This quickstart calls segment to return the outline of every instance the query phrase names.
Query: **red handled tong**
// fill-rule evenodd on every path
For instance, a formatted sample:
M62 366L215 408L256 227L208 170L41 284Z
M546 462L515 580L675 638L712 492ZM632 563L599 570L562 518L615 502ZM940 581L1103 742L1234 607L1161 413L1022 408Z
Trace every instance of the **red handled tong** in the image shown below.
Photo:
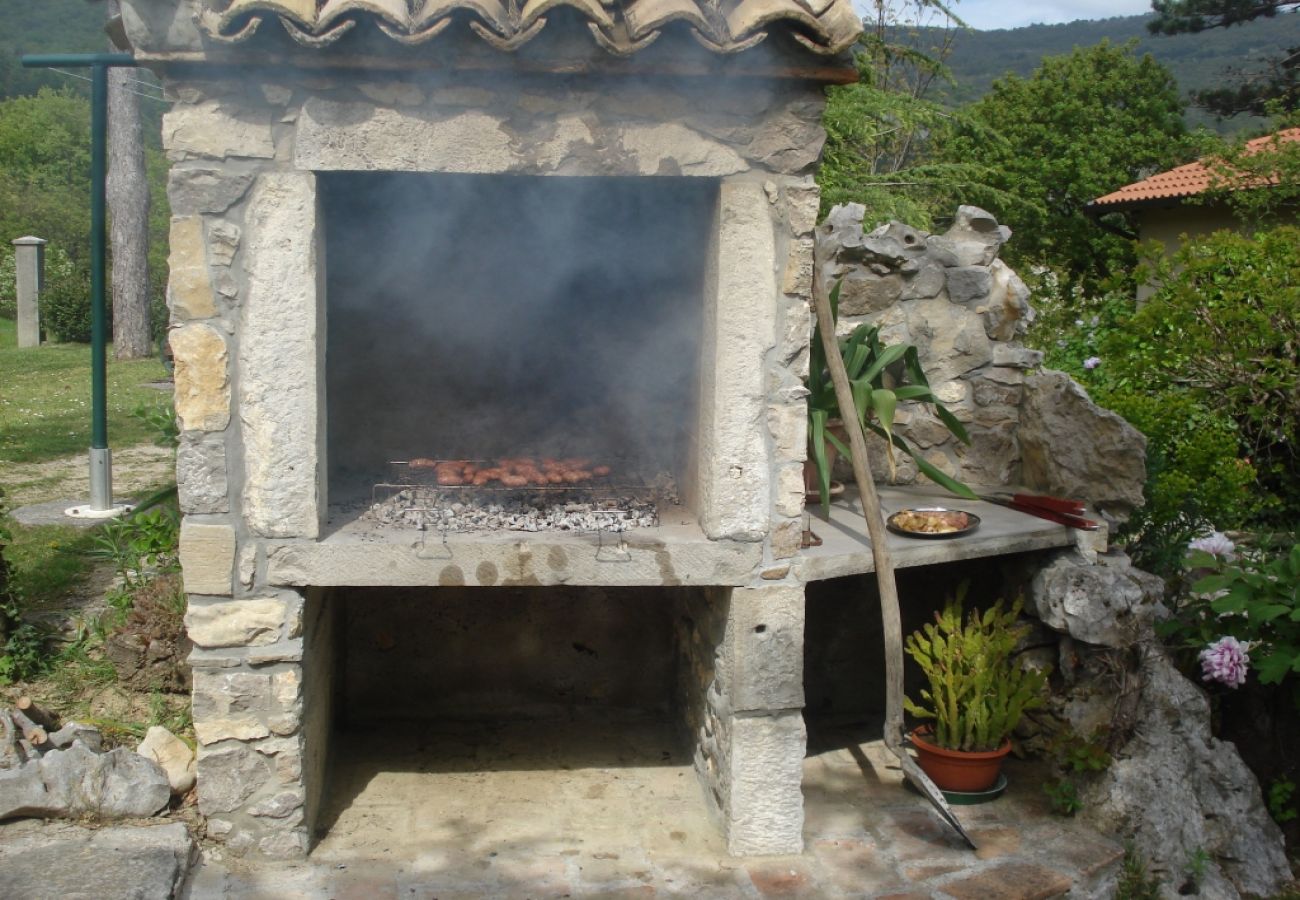
M1002 494L980 495L980 499L1069 527L1090 531L1099 530L1100 524L1084 517L1085 503L1049 496L1017 493L1009 495Z

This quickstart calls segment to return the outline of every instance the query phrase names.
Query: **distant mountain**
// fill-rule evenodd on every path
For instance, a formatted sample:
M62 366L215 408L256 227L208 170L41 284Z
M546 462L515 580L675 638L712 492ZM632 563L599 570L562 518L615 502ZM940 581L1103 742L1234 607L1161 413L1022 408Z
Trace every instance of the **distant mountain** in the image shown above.
M1066 54L1074 48L1092 46L1106 38L1118 45L1137 38L1139 53L1149 53L1169 68L1184 92L1215 85L1222 82L1226 68L1249 68L1289 47L1300 46L1300 14L1291 13L1234 27L1170 37L1148 35L1145 24L1152 16L1143 15L1008 29L962 32L955 36L953 53L947 61L957 82L950 99L960 104L983 96L994 80L1010 72L1026 77L1035 69L1043 56ZM1222 131L1234 131L1255 124L1245 117L1238 117L1216 126ZM1216 125L1206 114L1194 110L1188 118L1195 124ZM922 29L918 36L923 46L939 40Z
M89 3L84 0L0 0L0 98L33 93L41 86L71 86L83 83L74 76L42 70L29 70L21 67L20 55L32 53L86 52L108 51L110 45L103 30L105 22L105 6L101 3Z

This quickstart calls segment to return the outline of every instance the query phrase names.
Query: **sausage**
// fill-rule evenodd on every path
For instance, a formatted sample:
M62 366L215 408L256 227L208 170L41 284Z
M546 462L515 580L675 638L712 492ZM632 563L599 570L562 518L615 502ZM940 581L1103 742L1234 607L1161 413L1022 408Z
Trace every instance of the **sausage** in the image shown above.
M439 463L435 460L427 458L415 458L408 461L407 465L409 469L422 469L435 468Z

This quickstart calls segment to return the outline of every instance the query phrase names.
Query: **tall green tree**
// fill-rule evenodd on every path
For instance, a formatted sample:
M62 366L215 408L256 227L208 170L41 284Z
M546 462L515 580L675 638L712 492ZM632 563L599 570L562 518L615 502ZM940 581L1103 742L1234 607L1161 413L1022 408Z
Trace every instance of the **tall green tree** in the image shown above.
M1184 161L1193 151L1183 120L1184 104L1168 71L1148 55L1136 56L1132 43L1117 47L1105 41L1091 48L1077 48L1068 55L1047 57L1029 78L1008 76L995 82L990 93L969 108L970 117L986 131L999 133L1001 140L984 140L978 132L952 132L941 144L946 160L981 165L1004 198L990 201L987 208L1017 233L1006 252L1014 266L1048 266L1061 274L1070 286L1108 276L1135 263L1132 242L1101 227L1084 212L1088 201Z
M934 90L952 79L945 64L957 29L965 27L940 0L875 0L854 53L860 80L854 84L829 88L824 122L828 135L818 179L822 191L824 210L841 203L860 202L868 208L868 224L896 218L918 227L930 227L934 219L951 213L958 202L984 203L997 193L989 188L982 169L968 161L937 158L930 147L933 136L961 125L969 127L963 116L933 99ZM907 27L904 22L924 27Z
M89 226L88 190L90 170L89 102L70 92L43 88L36 96L20 97L0 102L0 243L31 233L51 242L76 258L87 258Z
M1193 92L1194 102L1218 115L1231 116L1243 113L1262 116L1300 110L1300 47L1290 47L1282 53L1268 58L1252 67L1233 68L1227 71L1227 85ZM1284 14L1294 14L1300 7L1300 0L1153 0L1152 7L1157 16L1147 24L1152 34L1175 35L1229 27Z

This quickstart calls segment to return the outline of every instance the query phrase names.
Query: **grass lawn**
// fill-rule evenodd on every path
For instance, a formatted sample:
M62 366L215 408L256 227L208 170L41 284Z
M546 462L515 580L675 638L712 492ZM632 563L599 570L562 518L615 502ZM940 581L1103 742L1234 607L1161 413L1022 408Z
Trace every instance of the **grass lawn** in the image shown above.
M0 318L0 462L36 462L85 452L90 444L90 346L82 344L59 344L19 350L16 345L16 322ZM108 350L107 379L109 445L115 448L153 441L156 431L130 414L140 406L151 407L166 404L168 395L141 385L167 377L159 360L114 361L111 345Z

